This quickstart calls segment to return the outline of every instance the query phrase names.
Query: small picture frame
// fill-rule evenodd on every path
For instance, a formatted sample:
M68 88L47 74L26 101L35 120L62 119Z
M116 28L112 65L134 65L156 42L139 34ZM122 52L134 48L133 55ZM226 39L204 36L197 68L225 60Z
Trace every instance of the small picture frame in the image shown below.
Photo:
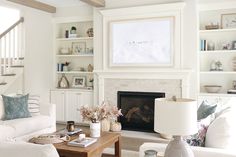
M236 41L232 41L232 50L236 50Z
M236 28L236 13L231 13L229 14L222 14L221 17L221 28L224 29Z
M76 88L83 87L85 87L85 83L86 79L85 77L76 76L74 77L73 78L72 86Z
M72 42L72 53L75 54L85 53L86 51L86 42Z

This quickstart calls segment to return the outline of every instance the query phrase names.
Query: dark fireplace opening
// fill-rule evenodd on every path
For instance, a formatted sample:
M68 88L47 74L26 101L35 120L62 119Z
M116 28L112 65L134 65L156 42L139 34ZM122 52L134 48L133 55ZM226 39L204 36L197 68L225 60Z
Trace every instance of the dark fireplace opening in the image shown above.
M160 98L165 97L165 93L155 92L138 92L122 91L118 91L118 107L122 109L122 112L123 116L121 116L118 120L120 123L121 121L122 129L125 130L141 131L148 132L154 132L154 108L155 98Z

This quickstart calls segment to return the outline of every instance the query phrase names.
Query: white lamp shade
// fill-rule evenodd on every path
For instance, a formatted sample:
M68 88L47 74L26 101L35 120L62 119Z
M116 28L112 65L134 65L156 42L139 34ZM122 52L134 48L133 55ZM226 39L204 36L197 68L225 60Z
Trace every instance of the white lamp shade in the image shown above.
M173 101L172 99L160 98L156 99L155 100L155 112L154 129L156 132L171 135L183 135L181 136L195 134L197 131L197 103L195 100L189 99L177 99L177 101Z

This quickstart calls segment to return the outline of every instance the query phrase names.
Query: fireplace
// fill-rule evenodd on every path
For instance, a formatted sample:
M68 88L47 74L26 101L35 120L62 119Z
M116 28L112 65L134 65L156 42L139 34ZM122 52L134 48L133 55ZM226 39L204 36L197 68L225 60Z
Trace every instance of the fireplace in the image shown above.
M155 98L158 98L165 97L165 93L153 92L134 92L122 91L118 91L118 107L122 109L122 114L124 115L119 118L119 122L121 122L122 128L124 130L144 131L145 132L154 132L154 106Z

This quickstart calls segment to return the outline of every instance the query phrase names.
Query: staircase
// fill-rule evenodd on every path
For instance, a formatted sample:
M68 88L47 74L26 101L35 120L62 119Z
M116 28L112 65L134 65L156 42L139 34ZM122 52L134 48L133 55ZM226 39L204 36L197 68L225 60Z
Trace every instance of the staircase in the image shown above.
M5 31L1 34L0 35L0 94L5 93L10 87L14 85L14 84L21 76L23 79L24 63L24 42L23 25L24 19L22 16L18 21L11 26ZM23 84L23 80L21 78L22 82L20 84L24 85ZM20 89L15 89L18 90Z

